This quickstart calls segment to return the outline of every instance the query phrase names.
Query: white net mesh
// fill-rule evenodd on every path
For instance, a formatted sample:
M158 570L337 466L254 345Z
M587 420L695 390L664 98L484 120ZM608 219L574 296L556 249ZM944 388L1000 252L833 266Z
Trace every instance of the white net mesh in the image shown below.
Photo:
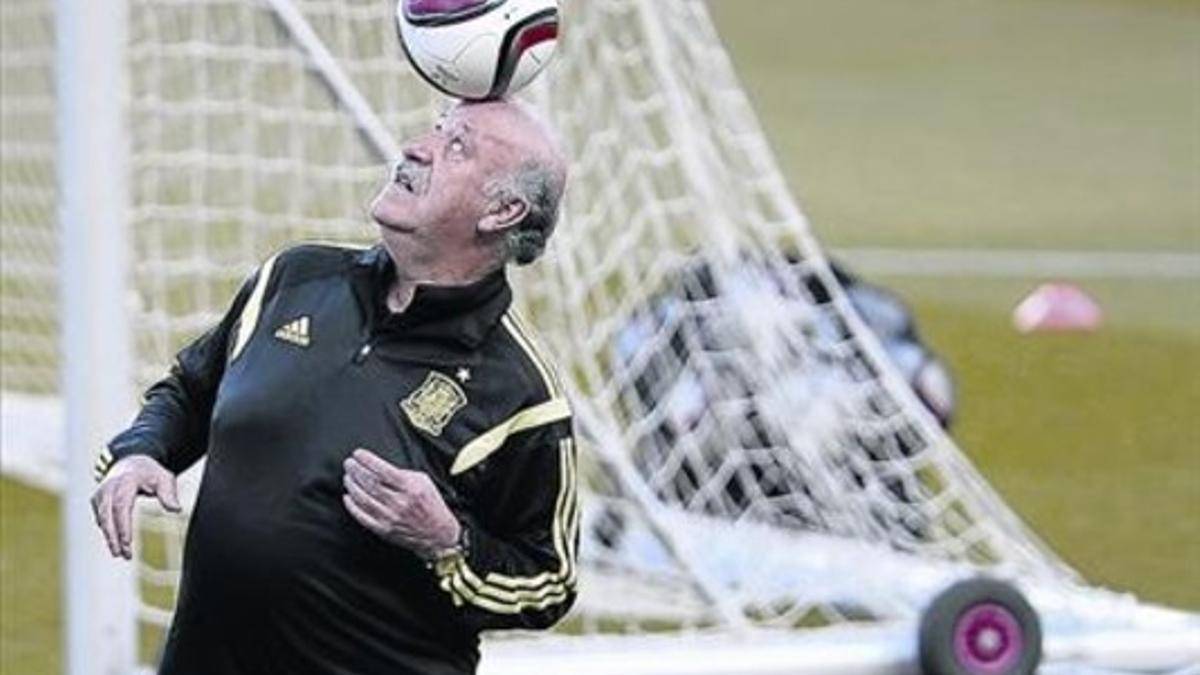
M57 389L57 243L54 225L57 192L54 171L55 135L55 103L53 19L45 0L15 0L0 7L0 41L3 45L3 57L0 61L0 174L2 185L0 204L0 356L3 390L45 394Z
M233 287L263 255L296 238L338 239L370 237L362 216L365 197L382 174L379 160L358 135L354 122L338 106L276 17L261 4L238 0L227 2L133 2L131 39L133 179L133 229L137 250L137 286L142 303L138 324L141 383L156 377L182 339L196 334L220 315ZM304 13L351 78L368 93L394 129L413 129L429 119L430 96L406 70L397 67L400 58L382 3L304 2Z
M576 0L568 3L558 61L531 93L562 133L574 160L566 214L546 260L516 275L522 301L570 380L585 444L589 490L583 526L584 593L569 626L572 630L628 632L716 627L738 622L791 627L908 615L963 562L1059 582L1073 579L987 487L888 366L848 305L785 187L702 3L695 0ZM384 173L378 154L271 8L245 0L132 0L129 57L132 212L137 307L132 310L140 387L157 378L178 345L216 321L239 281L271 251L298 238L369 240L363 206ZM3 269L5 391L53 392L56 372L51 20L47 0L7 0L4 4ZM438 103L403 63L391 25L390 2L299 0L301 13L387 126L401 138L429 124ZM181 521L150 517L140 542L142 619L160 628L168 619L178 571Z

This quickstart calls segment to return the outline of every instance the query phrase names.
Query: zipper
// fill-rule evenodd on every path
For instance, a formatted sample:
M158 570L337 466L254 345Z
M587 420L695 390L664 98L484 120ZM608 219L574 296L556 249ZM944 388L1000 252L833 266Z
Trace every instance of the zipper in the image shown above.
M362 365L370 355L374 348L374 338L368 338L356 352L351 361L356 365Z

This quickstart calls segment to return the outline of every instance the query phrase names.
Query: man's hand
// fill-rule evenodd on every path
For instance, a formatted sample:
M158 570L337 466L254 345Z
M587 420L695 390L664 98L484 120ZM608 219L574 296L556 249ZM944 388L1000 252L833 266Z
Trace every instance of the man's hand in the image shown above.
M345 462L344 484L348 492L343 497L344 506L359 523L386 541L406 548L427 559L455 545L459 539L461 527L429 476L422 472L397 468L368 450L358 448Z
M132 558L133 506L138 495L155 495L165 510L178 513L181 509L178 498L175 476L150 457L142 455L129 455L113 465L92 496L91 501L95 517L113 557Z

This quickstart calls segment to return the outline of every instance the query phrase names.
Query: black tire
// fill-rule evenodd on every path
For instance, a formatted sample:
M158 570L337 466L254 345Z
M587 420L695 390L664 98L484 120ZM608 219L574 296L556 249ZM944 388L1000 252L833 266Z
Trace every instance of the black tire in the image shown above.
M1042 651L1042 633L1039 619L1034 609L1019 591L1007 583L994 579L980 577L957 582L937 595L921 616L919 631L919 655L921 671L925 675L1032 675L1041 661Z

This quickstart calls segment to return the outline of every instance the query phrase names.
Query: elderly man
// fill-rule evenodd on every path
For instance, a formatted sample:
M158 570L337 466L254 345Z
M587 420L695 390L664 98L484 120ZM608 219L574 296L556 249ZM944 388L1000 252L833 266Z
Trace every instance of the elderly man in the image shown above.
M575 455L566 393L528 330L510 310L511 293L503 269L537 259L553 231L565 179L565 162L543 128L522 108L503 101L456 106L431 131L411 142L370 209L383 241L367 251L309 244L291 248L266 261L238 294L221 323L180 352L168 377L152 386L132 427L112 440L98 467L103 477L92 503L113 556L132 557L132 506L138 494L155 495L166 509L178 510L174 476L207 455L204 476L187 536L180 593L161 668L169 675L340 673L425 675L475 672L480 630L549 627L573 603L578 525Z

